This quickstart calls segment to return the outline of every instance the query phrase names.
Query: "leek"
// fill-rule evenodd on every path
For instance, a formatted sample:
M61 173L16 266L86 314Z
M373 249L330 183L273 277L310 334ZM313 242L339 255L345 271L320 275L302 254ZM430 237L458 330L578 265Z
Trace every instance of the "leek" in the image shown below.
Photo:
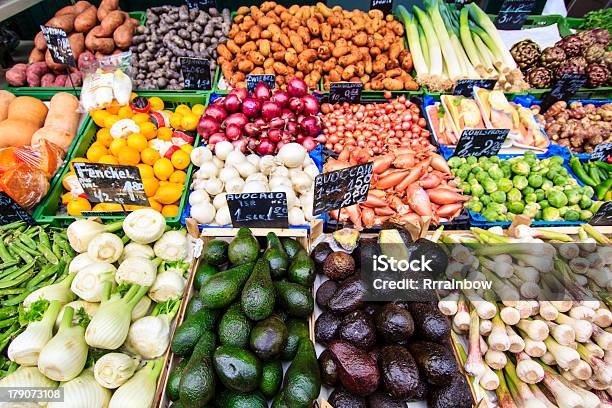
M425 36L425 34L421 26L419 25L417 26L418 34L418 40L419 40L423 58L428 67L429 67L430 63L429 56L429 52L423 52L423 50L428 50L429 48L427 40ZM416 21L415 24L416 26Z
M505 46L500 34L495 26L486 13L475 3L470 3L465 6L468 10L470 15L486 32L491 38L496 48L500 53L505 66L511 69L515 69L517 66L512 56Z
M150 361L140 370L124 384L117 389L111 399L108 408L150 408L154 400L157 382L157 379L164 365L164 358L156 360Z
M426 8L429 16L441 50L448 70L450 79L454 81L466 73L461 70L461 66L454 49L454 46L450 39L449 34L446 30L444 22L439 11L437 0L432 0L431 2L427 1L423 4L430 4Z
M436 34L432 26L432 22L427 14L422 10L416 6L413 6L414 12L427 38L429 54L429 62L430 60L429 71L429 75L441 75L443 67L442 58L442 54L439 43L437 39Z
M401 4L398 8L398 12L403 21L406 28L409 48L412 55L413 63L418 76L426 75L429 71L427 60L422 51L420 40L419 32L413 15L407 11Z
M467 8L462 8L460 16L460 34L462 43L464 48L471 63L475 68L482 64L482 63L478 55L477 48L472 40L472 36L469 29L468 22L468 12Z
M77 377L59 386L64 390L62 402L51 402L46 406L49 408L76 408L91 407L100 408L108 406L111 396L111 391L106 389L96 382L91 368L85 370Z

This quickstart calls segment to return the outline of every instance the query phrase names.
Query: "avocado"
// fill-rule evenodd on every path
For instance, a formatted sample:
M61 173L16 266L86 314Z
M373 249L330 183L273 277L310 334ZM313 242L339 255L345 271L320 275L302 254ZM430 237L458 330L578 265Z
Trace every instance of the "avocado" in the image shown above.
M308 339L304 338L300 340L295 358L287 370L282 390L275 400L276 407L305 408L310 408L314 400L318 398L321 388L321 384L319 368L313 343Z
M215 345L215 334L211 331L207 331L203 333L195 347L189 361L182 372L179 384L179 394L180 400L186 408L198 408L203 406L213 399L215 392L216 383L214 371L211 358Z
M242 308L246 316L255 321L263 320L272 314L275 304L275 289L270 274L270 268L268 262L261 257L256 263L251 275L245 284L241 296L241 300Z
M338 383L338 375L336 363L334 362L332 354L329 350L325 349L321 354L318 359L319 364L320 368L321 376L322 383L330 387L335 387Z
M415 360L419 369L419 372L423 374L426 380L430 383L439 386L447 385L452 381L453 375L459 371L454 356L448 347L436 343L424 341L413 341L408 344L408 348Z
M274 397L280 388L282 384L283 378L283 372L282 363L277 360L272 361L264 362L262 366L262 375L261 382L259 386L259 390L266 398L270 399Z
M171 401L175 401L179 399L179 386L182 372L190 359L184 358L176 366L169 375L166 387L166 392L168 397Z
M318 273L322 273L322 267L325 260L333 251L330 246L328 242L321 242L315 246L315 247L312 251L311 256L315 264Z
M330 342L328 349L331 353L338 370L338 377L343 386L352 394L360 396L366 396L374 392L378 387L380 377L380 373L375 361L368 353L361 349L354 346L346 341L339 340Z
M228 246L229 244L225 241L218 239L214 239L204 244L202 251L201 257L203 262L210 265L217 266L222 265L228 261Z
M340 252L334 252L327 257L323 265L323 273L330 279L337 281L342 281L355 273L355 261L352 256L344 252L338 251Z
M267 248L262 257L268 262L271 276L275 279L280 279L285 277L289 264L289 257L276 234L273 232L267 233Z
M288 333L286 326L277 316L270 316L270 317L256 324L251 331L249 343L251 349L260 360L267 361L276 358L281 352L285 346L287 341Z
M320 285L316 292L315 300L317 304L321 309L326 310L327 308L327 303L329 299L333 296L338 287L338 283L332 280L327 280Z
M309 330L307 322L304 319L290 318L285 321L288 334L286 343L280 355L281 360L286 361L291 361L295 356L300 338L309 338Z
M376 315L381 308L379 304L373 303L369 303L362 309L370 318L375 318Z
M243 392L251 392L258 388L260 383L262 370L261 363L254 354L250 351L231 346L222 345L215 350L213 357L213 361L214 367L220 381L228 388L234 391Z
M450 326L447 317L440 312L434 304L427 302L408 302L407 306L414 321L415 325L415 334L424 340L440 343L448 341L450 334Z
M416 392L421 380L417 366L415 361L411 354L404 347L397 345L388 345L381 349L378 363L381 370L381 375L385 389L393 398L400 399L414 398Z
M456 373L448 385L440 387L432 387L428 393L427 402L428 407L435 408L446 408L450 407L457 408L471 408L474 402L470 388L464 376L460 373Z
M306 287L311 287L316 277L315 267L314 263L306 251L302 249L294 256L288 270L288 280Z
M367 397L367 403L369 408L405 408L405 404L402 402L393 400L388 394L381 392L376 392Z
M202 301L196 292L191 299L189 301L186 307L184 318L185 320L189 318L189 317L205 307L204 303Z
M219 340L221 345L227 345L242 348L246 348L248 345L250 332L252 327L252 323L244 313L242 310L240 302L231 305L222 317L219 323L218 330Z
M290 261L291 261L296 254L297 254L300 249L304 249L300 243L294 239L292 238L287 237L283 237L282 239L281 237L281 242L288 256Z
M393 303L388 303L375 314L376 329L382 338L388 342L399 342L407 339L414 333L414 322L411 315L408 311Z
M240 228L235 238L230 243L228 249L228 255L230 263L236 266L254 262L257 258L259 254L260 248L259 242L257 240L252 234L250 229L246 228Z
M200 291L200 296L205 305L214 309L223 308L229 305L237 299L245 283L249 277L255 264L251 262L215 274L205 281Z
M361 280L359 276L352 276L341 283L336 291L327 303L329 311L338 315L342 315L358 309L362 306L364 302L363 298L367 290L366 284Z
M366 398L352 394L343 388L339 387L334 390L329 397L329 403L335 408L367 408Z
M345 228L333 232L332 235L336 242L345 250L351 252L357 247L359 238L359 231L353 228Z
M352 312L343 317L338 328L338 332L340 339L347 341L355 346L367 351L374 347L376 340L376 331L371 318L362 310L359 310Z
M223 390L217 397L215 400L216 407L221 408L267 408L267 402L264 396L257 392L255 393L242 393L230 390Z
M410 256L410 260L417 260L424 259L429 261L429 267L432 271L422 271L427 274L429 278L437 278L445 276L446 269L449 261L446 253L438 243L429 240L425 238L420 238L408 246L409 250L411 250Z
M170 408L185 408L185 405L181 404L183 403L179 401L174 401L170 406Z
M310 290L301 285L284 281L278 281L273 284L276 289L278 304L285 309L290 316L301 317L307 317L314 311L314 300Z
M215 266L208 264L204 263L200 263L195 273L194 278L193 284L195 289L199 291L204 281L211 276L219 272L219 271Z
M177 355L183 357L188 357L192 352L198 341L203 334L208 331L214 330L218 318L221 313L217 310L204 308L192 315L186 320L176 329L171 346L171 350Z
M319 343L325 345L334 340L338 338L338 333L341 320L339 317L329 312L325 311L319 315L315 323L314 331L315 333L315 340Z

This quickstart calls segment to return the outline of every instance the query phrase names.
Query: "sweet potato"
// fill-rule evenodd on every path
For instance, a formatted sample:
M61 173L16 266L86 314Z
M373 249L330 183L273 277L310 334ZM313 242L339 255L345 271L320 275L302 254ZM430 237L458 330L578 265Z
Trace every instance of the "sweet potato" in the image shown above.
M88 1L81 0L81 1L76 2L74 5L75 10L75 14L79 15L80 14L87 10L88 8L92 6L92 4Z
M63 75L58 75L55 80L53 86L56 87L65 87L66 85L67 79L68 77L69 76L61 74Z
M37 62L44 61L45 59L45 55L44 51L41 51L35 48L33 48L28 58L28 63L31 64Z
M42 76L48 72L49 70L45 61L37 62L29 65L26 71L26 78L27 82L30 87L39 87L41 84L41 80Z
M84 70L88 68L96 59L94 55L91 51L87 50L86 50L82 53L81 53L79 57L77 62L77 66L79 70Z
M16 64L10 69L6 72L5 76L6 80L11 86L20 87L26 85L26 76L27 64Z
M98 8L97 15L98 20L101 21L112 11L117 10L119 7L119 0L102 0Z
M108 37L112 36L114 32L119 26L123 24L125 20L127 15L125 12L118 10L114 10L109 12L106 17L102 20L100 24L101 28L100 32L100 36L104 37Z
M67 33L73 32L74 26L74 21L77 15L73 14L65 14L60 16L54 17L48 21L45 25L51 27L59 28L63 30Z
M68 40L76 63L81 53L85 50L84 36L83 33L72 33L68 36Z
M127 20L115 30L113 34L113 39L117 48L123 49L127 49L132 43L134 27L131 21Z
M93 52L99 52L103 54L110 54L114 50L115 46L114 40L111 38L107 38L101 35L102 30L102 26L96 26L88 33L85 39L85 44L86 48Z
M59 64L54 61L51 54L49 50L48 49L45 53L45 61L48 67L53 71L58 72L63 71L66 67L67 66L63 64Z
M56 17L68 14L76 14L76 10L73 4L68 6L66 6L56 12L54 16Z
M41 87L52 87L54 83L56 77L55 74L48 72L42 76L40 84Z
M75 18L74 26L75 32L85 33L89 31L95 27L98 23L97 14L97 8L94 6L89 6L86 10L81 13Z
M41 30L41 32L38 32L34 39L34 45L37 50L45 52L47 48L46 41L43 35Z

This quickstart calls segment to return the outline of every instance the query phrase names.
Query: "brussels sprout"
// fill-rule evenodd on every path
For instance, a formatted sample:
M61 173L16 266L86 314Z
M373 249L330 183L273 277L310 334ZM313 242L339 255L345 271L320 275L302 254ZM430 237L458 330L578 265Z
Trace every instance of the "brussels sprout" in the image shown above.
M548 207L543 209L542 216L545 221L558 221L560 220L559 211L557 208L552 207Z
M563 175L557 175L553 180L554 185L559 186L563 186L568 184L569 180L567 176Z
M455 176L460 179L463 180L467 178L468 176L468 170L462 169L460 168L455 171Z
M469 173L471 169L470 165L469 165L466 163L465 163L460 166L459 165L459 170L463 170Z
M549 159L552 165L556 165L561 166L563 165L564 161L563 157L559 156L553 156L549 158Z
M508 210L512 213L517 214L521 214L524 210L525 205L521 202L520 201L516 201L514 202L510 202L507 204Z
M507 178L503 178L497 181L498 189L498 190L503 191L507 193L509 191L513 188L513 185L511 180Z
M471 184L478 184L478 180L477 182L475 175L472 173L470 173L467 178L466 181Z
M521 201L522 197L522 196L521 192L517 189L515 188L513 188L508 192L507 197L508 201L515 202Z
M594 189L590 186L584 186L582 187L583 191L583 194L589 197L592 197L594 194Z
M528 183L531 187L535 188L539 188L542 184L544 179L540 174L531 174L528 178Z
M482 201L483 206L488 206L492 201L490 196L486 195L485 195L481 197L480 198L481 203Z
M536 154L532 151L526 151L523 156L523 160L531 166L533 166L538 160Z
M580 218L580 212L572 209L570 210L568 210L563 216L564 219L568 221L578 221Z
M472 184L471 187L471 195L478 197L482 196L484 193L484 188L479 184Z
M541 209L547 208L550 207L550 202L549 204L548 200L543 200L538 202L538 205L539 203Z
M488 220L489 221L496 221L498 214L494 211L491 209L487 208L482 212L482 216Z
M480 167L473 167L471 171L472 174L476 175L480 173L484 173L485 171Z
M592 212L588 210L583 210L581 211L580 212L580 220L583 221L589 221L593 216L593 212Z
M489 194L494 192L497 191L497 185L495 181L489 178L482 183L482 184L485 191Z
M559 175L559 169L556 167L551 167L546 174L546 178L547 178L550 180L555 179L553 178Z
M460 167L462 163L461 158L457 156L452 156L454 157L449 158L447 162L447 163L451 169Z
M536 201L541 201L545 199L545 191L541 189L536 189L535 192L537 199Z
M581 191L579 191L575 189L569 189L564 192L570 204L575 204L579 202L582 196Z
M554 190L551 190L547 192L546 197L551 206L558 208L560 208L568 204L568 200L565 194L562 192Z
M476 175L476 179L477 179L479 183L484 184L484 183L486 180L490 180L490 177L487 172L483 171Z
M489 159L490 162L499 164L501 160L500 160L499 156L495 155L494 156L490 156Z
M492 164L488 170L488 173L493 180L498 180L504 177L504 174L500 167L496 164Z
M458 186L462 191L464 195L471 195L471 186L469 183L465 182L461 182Z
M466 158L467 165L468 164L472 166L477 164L478 163L478 159L474 156L470 156Z
M481 163L480 166L482 169L488 172L489 170L494 164L488 161Z
M493 209L496 213L502 214L506 214L508 211L507 207L504 204L493 202L489 204L487 208Z
M490 194L492 200L497 203L504 203L506 200L506 193L502 191L496 191Z
M566 213L571 210L570 207L564 206L566 207L563 207L559 208L559 213L560 217L564 217L565 213Z
M534 193L530 193L525 196L525 202L528 203L533 203L537 202L537 195Z
M535 189L529 186L528 186L521 190L521 192L524 196L525 195L533 193L535 190Z
M524 161L515 161L515 162L511 164L511 168L512 172L518 175L525 176L527 176L530 172L530 167L528 163Z
M529 203L525 205L523 212L523 214L529 217L530 218L536 218L536 214L540 211L540 206L536 203Z
M467 205L468 209L474 212L481 212L483 208L483 205L481 201L477 200L472 200L467 203Z
M541 187L542 189L542 190L546 191L550 190L553 186L553 182L547 179L545 179Z
M515 175L512 180L514 187L520 190L524 189L528 184L527 178L525 176L521 175Z
M501 161L499 164L500 167L504 173L504 176L508 178L512 175L511 166L509 162L507 161Z
M478 158L478 162L481 163L481 164L489 161L488 157L484 156L482 156Z

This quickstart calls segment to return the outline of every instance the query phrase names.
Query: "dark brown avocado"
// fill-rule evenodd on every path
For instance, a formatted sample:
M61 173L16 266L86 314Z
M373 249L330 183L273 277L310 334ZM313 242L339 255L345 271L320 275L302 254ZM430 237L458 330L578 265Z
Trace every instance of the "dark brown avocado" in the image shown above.
M381 392L377 392L367 397L368 408L405 408L405 403L398 401L393 400L388 394Z
M400 342L409 338L414 333L414 322L411 313L394 303L389 303L382 307L375 316L376 329L383 339L388 342Z
M449 384L453 377L458 372L458 368L454 357L450 349L446 346L431 342L423 341L413 341L408 344L408 348L415 360L420 371L428 382L435 385L440 386Z
M338 332L340 339L345 340L357 347L367 351L371 349L376 344L376 331L371 318L362 310L358 310L345 315L342 319L338 329Z
M427 302L409 302L407 305L409 311L413 318L415 325L415 335L419 336L421 339L439 343L444 343L448 341L450 333L450 326L447 317L442 314L434 304Z
M377 390L380 379L380 372L374 360L364 351L354 346L347 342L339 340L331 342L328 348L331 352L338 369L338 373L340 381L345 388L352 394L360 396L366 396Z
M317 319L315 322L315 340L319 343L326 345L331 341L338 338L338 330L341 320L338 316L336 316L331 313L327 312L323 312Z
M316 290L316 302L319 307L323 309L327 309L327 303L336 291L338 287L338 283L332 280L327 280Z
M473 400L470 388L463 374L457 373L450 382L449 385L441 387L432 387L429 392L427 402L429 408L471 408L473 405Z
M335 408L367 408L366 398L354 395L342 388L336 388L332 393L329 398L329 403Z
M340 251L331 253L325 260L323 264L323 272L328 278L336 281L340 281L347 278L355 272L355 260L349 254Z
M332 354L329 350L325 349L321 354L318 359L319 364L320 368L321 376L322 383L326 385L331 387L335 387L338 383L338 375L336 363L334 362Z
M380 367L382 380L386 391L395 399L403 399L414 398L422 380L421 380L415 360L409 352L404 347L396 345L385 346L381 349L378 363Z
M362 306L364 302L363 298L367 290L366 284L356 275L345 280L341 283L336 291L327 303L329 311L337 315L342 315L357 310Z

